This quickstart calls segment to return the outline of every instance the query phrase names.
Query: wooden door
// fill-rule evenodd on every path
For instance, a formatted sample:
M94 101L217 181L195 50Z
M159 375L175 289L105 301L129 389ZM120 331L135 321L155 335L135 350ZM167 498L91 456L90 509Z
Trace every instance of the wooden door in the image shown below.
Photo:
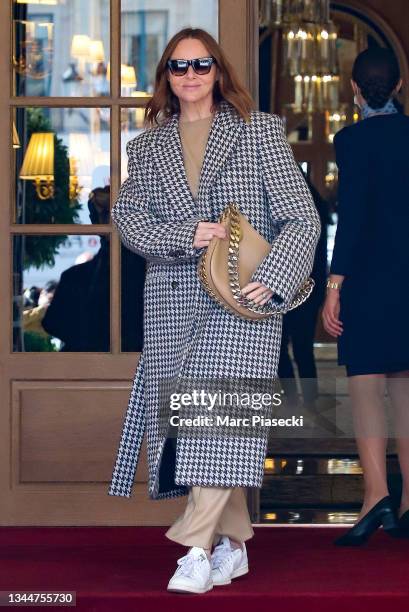
M69 0L65 2L22 3L15 1L0 4L1 89L0 94L0 157L1 161L0 260L2 295L0 348L1 370L0 451L1 525L168 525L185 506L185 498L169 501L152 501L147 498L146 449L142 452L131 499L111 497L107 494L132 379L140 353L142 315L141 298L144 271L140 260L128 257L107 214L106 201L112 206L126 172L125 143L140 127L141 110L149 97L152 67L170 35L187 24L179 22L188 3L150 1L148 10L133 0ZM190 16L203 8L205 23L213 24L220 41L239 74L253 91L256 72L249 69L257 56L249 30L254 24L255 3L248 0L223 0L204 3L192 0ZM56 329L60 337L42 333L40 326L59 290L59 306L49 318L48 329ZM31 159L27 152L31 142L33 153ZM97 253L101 256L98 266L94 266ZM44 270L49 271L45 287Z

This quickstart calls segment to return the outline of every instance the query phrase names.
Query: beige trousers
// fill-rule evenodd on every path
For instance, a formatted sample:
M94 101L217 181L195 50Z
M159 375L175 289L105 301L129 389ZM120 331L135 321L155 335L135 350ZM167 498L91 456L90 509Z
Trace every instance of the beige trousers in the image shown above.
M226 535L237 542L243 542L251 538L254 534L246 502L245 489L238 487L229 488L194 486L190 487L187 504L185 510L170 527L165 534L168 538L186 546L195 546L210 549L218 540L221 535Z

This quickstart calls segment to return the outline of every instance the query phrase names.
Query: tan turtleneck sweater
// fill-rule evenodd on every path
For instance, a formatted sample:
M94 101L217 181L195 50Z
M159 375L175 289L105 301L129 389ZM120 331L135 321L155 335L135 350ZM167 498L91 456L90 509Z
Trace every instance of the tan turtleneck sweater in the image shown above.
M189 186L195 201L198 193L200 174L207 142L214 115L213 114L208 117L192 121L179 121L179 132L182 146L185 169Z

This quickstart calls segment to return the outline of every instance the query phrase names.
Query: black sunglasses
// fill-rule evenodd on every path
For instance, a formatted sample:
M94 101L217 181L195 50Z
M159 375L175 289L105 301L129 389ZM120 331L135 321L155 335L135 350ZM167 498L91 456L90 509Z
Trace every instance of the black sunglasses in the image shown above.
M203 57L189 60L183 59L171 59L167 61L167 65L173 75L182 76L186 74L190 64L197 75L204 75L209 73L211 69L212 64L216 62L215 58L211 57Z

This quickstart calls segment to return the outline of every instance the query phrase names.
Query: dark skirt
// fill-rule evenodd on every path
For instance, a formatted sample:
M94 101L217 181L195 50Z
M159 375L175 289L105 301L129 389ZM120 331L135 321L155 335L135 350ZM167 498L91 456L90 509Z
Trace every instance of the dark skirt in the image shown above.
M380 264L372 266L379 273L377 278L367 270L365 274L355 274L345 278L340 295L340 313L339 317L343 324L343 333L337 338L338 350L338 364L346 366L348 376L366 374L397 372L409 369L409 297L407 274L393 274L391 270L380 270Z
M369 365L361 365L361 366L354 364L345 364L346 372L347 376L363 375L374 374L384 374L401 372L405 371L409 371L409 362L404 363L406 364L391 366L383 366L377 367Z

